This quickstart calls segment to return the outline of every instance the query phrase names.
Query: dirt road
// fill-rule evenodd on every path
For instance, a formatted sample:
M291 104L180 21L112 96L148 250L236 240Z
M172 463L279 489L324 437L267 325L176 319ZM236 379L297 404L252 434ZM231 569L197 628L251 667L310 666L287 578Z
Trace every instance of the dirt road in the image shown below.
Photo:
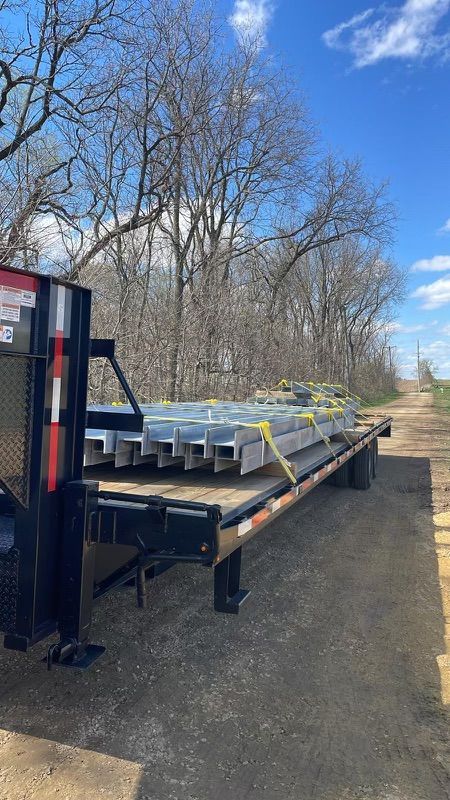
M151 609L136 612L132 590L124 590L105 600L96 610L93 638L107 645L108 652L91 673L56 670L48 675L35 650L25 657L0 650L0 800L98 800L377 800L443 800L450 797L450 773L448 711L450 700L450 632L444 622L450 618L450 420L433 412L431 397L409 395L389 406L395 418L393 438L380 440L379 476L368 493L322 486L248 545L244 557L244 585L254 591L240 618L216 616L211 609L211 574L205 570L180 567L163 576L155 587Z

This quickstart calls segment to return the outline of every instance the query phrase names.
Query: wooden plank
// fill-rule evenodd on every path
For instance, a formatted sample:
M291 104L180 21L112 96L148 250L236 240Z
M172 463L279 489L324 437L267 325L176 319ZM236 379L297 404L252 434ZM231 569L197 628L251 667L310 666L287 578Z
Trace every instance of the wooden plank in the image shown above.
M272 463L241 477L239 468L215 475L210 467L204 467L186 473L185 469L170 468L170 476L161 479L161 473L153 468L130 468L121 470L122 481L110 480L113 475L117 480L117 470L96 470L98 478L102 476L100 487L103 491L117 491L129 496L134 494L151 495L162 495L168 498L216 504L221 506L224 517L232 518L268 496L287 483L288 479L280 464ZM295 475L304 474L309 468L327 458L329 451L322 441L291 455L288 461ZM344 444L337 442L332 445L333 449L342 450Z
M215 494L228 486L239 483L241 479L239 474L227 474L225 478L222 474L219 479L214 473L211 477L211 480L204 481L201 483L192 483L186 481L186 486L174 488L164 495L176 499L180 499L193 500L211 494ZM200 502L210 502L206 500ZM213 500L211 502L214 503L217 501Z
M245 485L231 487L219 493L215 493L214 501L201 498L196 498L200 502L214 502L221 506L223 516L235 516L255 504L266 498L268 494L285 485L285 480L268 476L260 476L251 480L245 481Z
M239 472L227 474L227 479L215 475L211 469L202 467L187 474L184 469L172 469L170 476L164 477L159 470L151 469L142 470L140 475L136 476L137 469L122 470L122 480L117 481L117 471L114 477L114 481L110 479L111 474L106 474L100 470L96 471L96 479L100 480L100 487L102 491L118 491L128 494L163 494L175 498L188 499L195 494L201 493L217 486L221 487L226 484L239 478Z

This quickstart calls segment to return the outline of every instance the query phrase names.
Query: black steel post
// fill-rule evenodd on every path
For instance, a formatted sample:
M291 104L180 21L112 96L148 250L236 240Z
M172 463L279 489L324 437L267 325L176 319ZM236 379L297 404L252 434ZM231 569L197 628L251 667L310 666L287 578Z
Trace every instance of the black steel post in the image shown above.
M214 610L221 613L238 614L241 606L250 594L248 590L240 589L241 557L242 553L242 549L240 546L214 568Z
M228 593L230 597L234 597L239 592L240 586L241 563L242 557L242 547L240 547L232 552L229 557L228 587Z
M136 579L137 597L138 607L144 609L145 609L147 605L146 582L146 572L144 566L139 566L137 570Z
M64 523L62 541L59 610L58 621L58 629L61 639L59 644L55 645L49 650L48 663L49 669L53 662L65 666L87 667L96 658L104 652L105 648L89 644L93 600L96 544L90 540L90 518L95 512L98 500L90 495L90 491L99 490L96 482L71 482L64 491Z

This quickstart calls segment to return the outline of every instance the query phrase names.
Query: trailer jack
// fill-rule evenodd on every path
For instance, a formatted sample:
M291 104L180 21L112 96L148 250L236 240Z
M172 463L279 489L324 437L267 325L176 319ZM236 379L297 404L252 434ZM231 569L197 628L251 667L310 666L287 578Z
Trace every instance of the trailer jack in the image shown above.
M104 654L106 648L102 646L93 644L81 644L75 639L65 639L50 646L46 657L47 669L50 671L53 665L64 667L82 669L88 669L94 661Z
M235 550L215 567L214 572L214 608L216 612L234 614L238 614L242 605L250 595L250 590L240 589L241 558L242 552L242 548L240 547Z

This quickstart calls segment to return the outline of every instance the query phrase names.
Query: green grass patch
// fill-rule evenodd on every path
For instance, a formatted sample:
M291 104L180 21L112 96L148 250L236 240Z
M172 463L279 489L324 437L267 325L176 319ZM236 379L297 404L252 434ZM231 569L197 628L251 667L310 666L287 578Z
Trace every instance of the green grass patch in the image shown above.
M392 402L400 397L401 393L397 391L392 391L390 392L378 395L370 399L370 401L365 401L369 404L365 406L364 405L362 411L365 408L369 408L384 405L388 403Z
M433 388L432 391L434 406L439 410L445 413L450 413L450 387L445 387L441 389L439 388Z

